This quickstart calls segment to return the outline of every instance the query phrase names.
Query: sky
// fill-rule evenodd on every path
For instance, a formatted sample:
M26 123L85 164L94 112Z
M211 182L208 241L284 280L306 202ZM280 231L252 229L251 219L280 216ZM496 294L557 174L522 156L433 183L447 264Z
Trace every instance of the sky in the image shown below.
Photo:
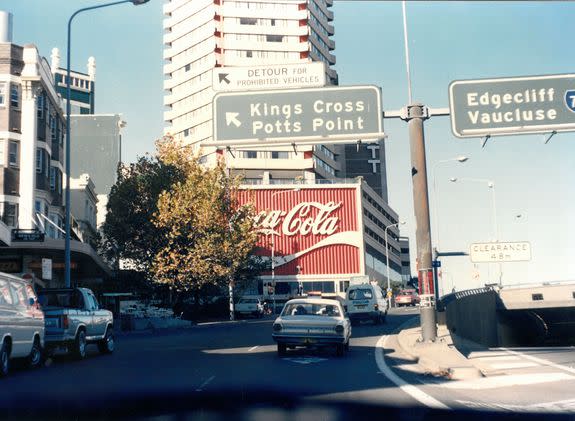
M468 252L471 243L494 241L493 204L495 208L500 241L529 241L533 256L529 262L508 262L501 265L501 284L510 285L575 280L575 183L575 133L558 133L546 144L543 134L492 137L483 147L481 138L459 139L452 135L449 116L435 116L425 122L425 134L433 244L446 252ZM448 108L448 85L455 80L575 73L575 52L570 29L575 19L575 2L451 2L408 2L406 6L409 53L413 99L431 108ZM81 14L74 20L72 36L72 68L84 72L89 55L96 57L96 109L98 113L121 113L128 124L123 133L123 160L129 163L145 153L154 152L154 140L161 136L163 128L162 0L152 0L147 4L137 7L125 4ZM407 83L401 2L335 0L333 5L337 64L340 85L376 85L382 89L383 110L397 110L408 104ZM53 47L60 47L64 66L67 20L76 9L105 2L95 0L0 0L0 9L14 14L14 42L21 45L32 43L48 58ZM415 223L407 124L401 120L385 119L389 203L406 223L401 228L401 234L410 238L412 262L415 261ZM499 280L500 266L486 263L473 264L467 256L443 257L441 290L476 288ZM458 156L469 157L464 164L452 160ZM490 189L486 182L469 179L490 180L496 189Z

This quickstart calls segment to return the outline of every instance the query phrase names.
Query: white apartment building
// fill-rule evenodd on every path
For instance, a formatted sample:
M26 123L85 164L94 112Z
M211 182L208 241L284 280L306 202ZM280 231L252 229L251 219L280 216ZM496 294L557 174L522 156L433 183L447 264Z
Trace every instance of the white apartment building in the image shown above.
M335 57L332 53L336 43L330 38L334 35L332 4L332 0L166 0L164 7L164 44L165 134L170 134L188 144L198 145L213 138L212 103L215 92L212 88L212 70L216 67L249 66L302 63L320 61L325 63L327 84L338 85L338 75L332 67L335 63ZM342 161L344 150L342 146L302 146L295 150L289 146L263 150L236 150L226 154L226 163L233 173L242 173L249 183L285 183L300 179L310 180L345 176ZM207 162L216 159L212 149L203 148Z

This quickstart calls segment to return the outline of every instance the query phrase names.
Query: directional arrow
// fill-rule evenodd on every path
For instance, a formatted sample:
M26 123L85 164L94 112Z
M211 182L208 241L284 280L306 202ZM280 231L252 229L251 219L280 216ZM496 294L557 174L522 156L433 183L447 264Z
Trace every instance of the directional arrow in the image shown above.
M218 73L219 79L219 83L223 83L221 82L224 81L228 84L230 84L230 80L226 77L230 74L228 73L220 73L219 75Z
M233 123L236 127L240 127L241 126L241 122L236 118L239 116L239 113L235 112L226 112L226 125L229 126Z

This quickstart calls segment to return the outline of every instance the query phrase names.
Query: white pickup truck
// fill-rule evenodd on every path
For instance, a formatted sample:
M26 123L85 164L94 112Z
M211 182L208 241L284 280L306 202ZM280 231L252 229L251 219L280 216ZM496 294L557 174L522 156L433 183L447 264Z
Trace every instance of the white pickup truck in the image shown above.
M81 359L85 358L87 344L96 343L101 353L112 353L114 349L113 318L112 312L100 308L97 300L92 291L86 288L60 288L58 289L45 289L38 292L38 300L44 312L45 328L45 348L50 353L64 349L68 352L72 352L76 358Z
M250 315L260 318L264 315L264 310L263 305L259 298L242 297L235 305L234 311L237 316Z

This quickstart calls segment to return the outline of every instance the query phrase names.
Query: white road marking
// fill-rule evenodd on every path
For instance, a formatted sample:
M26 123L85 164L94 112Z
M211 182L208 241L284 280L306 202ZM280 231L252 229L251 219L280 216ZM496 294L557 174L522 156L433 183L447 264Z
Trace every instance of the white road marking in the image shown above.
M258 348L260 346L254 346L247 351L250 352Z
M529 373L527 374L496 376L469 380L455 381L441 384L441 387L449 389L460 389L481 390L515 386L530 385L535 384L561 381L568 380L575 380L575 377L562 373Z
M196 389L196 392L200 392L204 390L202 389L209 384L215 377L216 376L213 376L209 378Z
M489 364L489 367L496 370L513 369L525 368L536 367L540 366L539 364L531 362L503 362L501 363L493 363Z
M424 405L432 408L449 409L448 406L422 391L416 387L409 384L397 375L389 368L385 362L383 351L389 338L389 335L383 335L378 341L375 348L375 359L379 369L385 376L403 391Z
M324 358L310 357L301 357L299 358L295 357L293 358L283 358L283 360L305 365L320 362L328 360Z
M499 410L517 412L537 413L540 412L559 412L563 413L567 411L575 411L575 399L570 400L559 401L544 403L539 403L528 405L515 405L511 404L489 403L474 401L457 400L456 402L469 408L495 410Z
M550 361L532 356L527 354L515 351L505 348L498 348L505 351L512 355L516 355L528 360L535 362L541 365L549 366L560 370L575 374L575 368L573 368L554 363Z

